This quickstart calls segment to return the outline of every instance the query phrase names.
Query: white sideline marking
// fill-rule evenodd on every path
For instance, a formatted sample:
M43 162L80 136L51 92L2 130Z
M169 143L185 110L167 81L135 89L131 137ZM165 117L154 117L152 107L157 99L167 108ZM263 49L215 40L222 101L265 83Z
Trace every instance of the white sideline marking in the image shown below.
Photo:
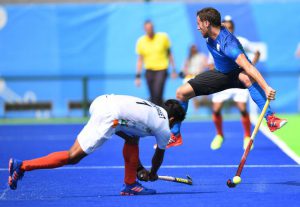
M293 151L277 136L271 132L270 132L268 128L264 126L261 127L261 132L276 145L286 154L297 163L300 164L300 157Z
M193 169L208 168L236 168L239 166L237 165L164 165L166 166L161 166L161 168L170 169L188 169L195 168ZM54 169L57 170L84 170L111 169L124 169L124 166L120 165L121 166L83 166L69 167L65 167ZM243 167L248 168L300 168L300 165L295 165L297 164L293 165L246 165ZM0 168L0 171L7 171L7 168ZM146 168L150 168L152 166L145 166Z
M4 200L4 198L6 194L9 190L9 187L7 187L2 193L0 196L0 200Z

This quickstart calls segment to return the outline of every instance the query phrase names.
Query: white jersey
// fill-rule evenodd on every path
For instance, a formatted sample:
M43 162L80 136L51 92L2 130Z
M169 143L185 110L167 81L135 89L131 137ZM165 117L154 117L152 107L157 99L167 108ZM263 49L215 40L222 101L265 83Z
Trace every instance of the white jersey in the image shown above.
M196 75L201 73L204 72L207 67L207 57L202 53L198 53L196 54L190 58L191 59L187 61L187 69L188 75Z
M165 148L165 145L168 143L170 136L169 120L166 110L150 102L136 97L123 95L108 95L111 102L116 110L116 114L119 124L116 129L117 131L121 131L129 135L134 136L140 137L151 136L155 136L159 147L161 148Z
M90 111L91 116L90 119L78 136L78 140L81 147L88 154L94 151L98 147L100 146L116 132L121 131L132 137L136 137L155 136L157 144L160 149L165 149L170 137L169 119L166 111L162 108L148 101L135 97L123 95L104 95L96 98L91 104Z
M243 47L245 52L247 55L255 53L257 50L257 48L247 39L243 37L239 36L237 36L237 38Z

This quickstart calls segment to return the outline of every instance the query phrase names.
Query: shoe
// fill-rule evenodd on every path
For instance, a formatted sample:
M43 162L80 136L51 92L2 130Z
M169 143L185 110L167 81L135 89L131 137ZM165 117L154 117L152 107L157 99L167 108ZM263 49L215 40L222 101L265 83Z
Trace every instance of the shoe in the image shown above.
M212 150L216 150L220 148L221 148L222 144L224 139L223 136L222 136L218 134L218 136L217 134L211 143L210 147L211 147Z
M156 190L150 189L147 188L143 186L138 182L136 181L135 183L130 185L124 184L124 186L120 193L122 195L149 195L156 194Z
M245 151L247 147L249 142L250 142L251 138L247 136L245 138L244 136L243 148ZM252 143L252 145L250 149L251 151L254 147L254 143Z
M166 147L166 149L170 148L171 147L179 146L183 144L182 137L180 133L176 136L175 135L171 133L171 135L168 143ZM157 148L157 144L154 144L153 148L155 149Z
M16 190L17 188L17 184L18 180L21 180L24 175L24 171L21 170L22 161L11 158L9 161L9 174L8 183L9 187L13 190Z
M273 132L282 127L287 123L287 120L285 119L281 119L277 117L273 114L271 116L270 114L267 118L267 124L269 128L270 131Z
M183 142L181 134L180 133L177 135L171 134L169 141L166 147L167 149L171 147L179 146L183 144Z

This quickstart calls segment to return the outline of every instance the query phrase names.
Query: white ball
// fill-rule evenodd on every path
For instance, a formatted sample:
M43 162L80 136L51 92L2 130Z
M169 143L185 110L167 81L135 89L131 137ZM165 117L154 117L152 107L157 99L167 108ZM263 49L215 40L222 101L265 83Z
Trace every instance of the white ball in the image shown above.
M233 179L233 183L235 184L239 184L241 181L241 177L239 176L235 176Z

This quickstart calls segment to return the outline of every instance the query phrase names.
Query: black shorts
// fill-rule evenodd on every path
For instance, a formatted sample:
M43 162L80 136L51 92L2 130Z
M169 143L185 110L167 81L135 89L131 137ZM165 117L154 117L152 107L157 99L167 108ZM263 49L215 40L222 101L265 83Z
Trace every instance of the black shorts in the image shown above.
M197 75L196 77L188 81L188 82L192 87L196 96L213 94L214 93L225 90L231 88L240 88L244 89L246 88L243 83L239 80L238 76L242 71L242 69L237 69L225 74L220 72L216 70L209 70Z

